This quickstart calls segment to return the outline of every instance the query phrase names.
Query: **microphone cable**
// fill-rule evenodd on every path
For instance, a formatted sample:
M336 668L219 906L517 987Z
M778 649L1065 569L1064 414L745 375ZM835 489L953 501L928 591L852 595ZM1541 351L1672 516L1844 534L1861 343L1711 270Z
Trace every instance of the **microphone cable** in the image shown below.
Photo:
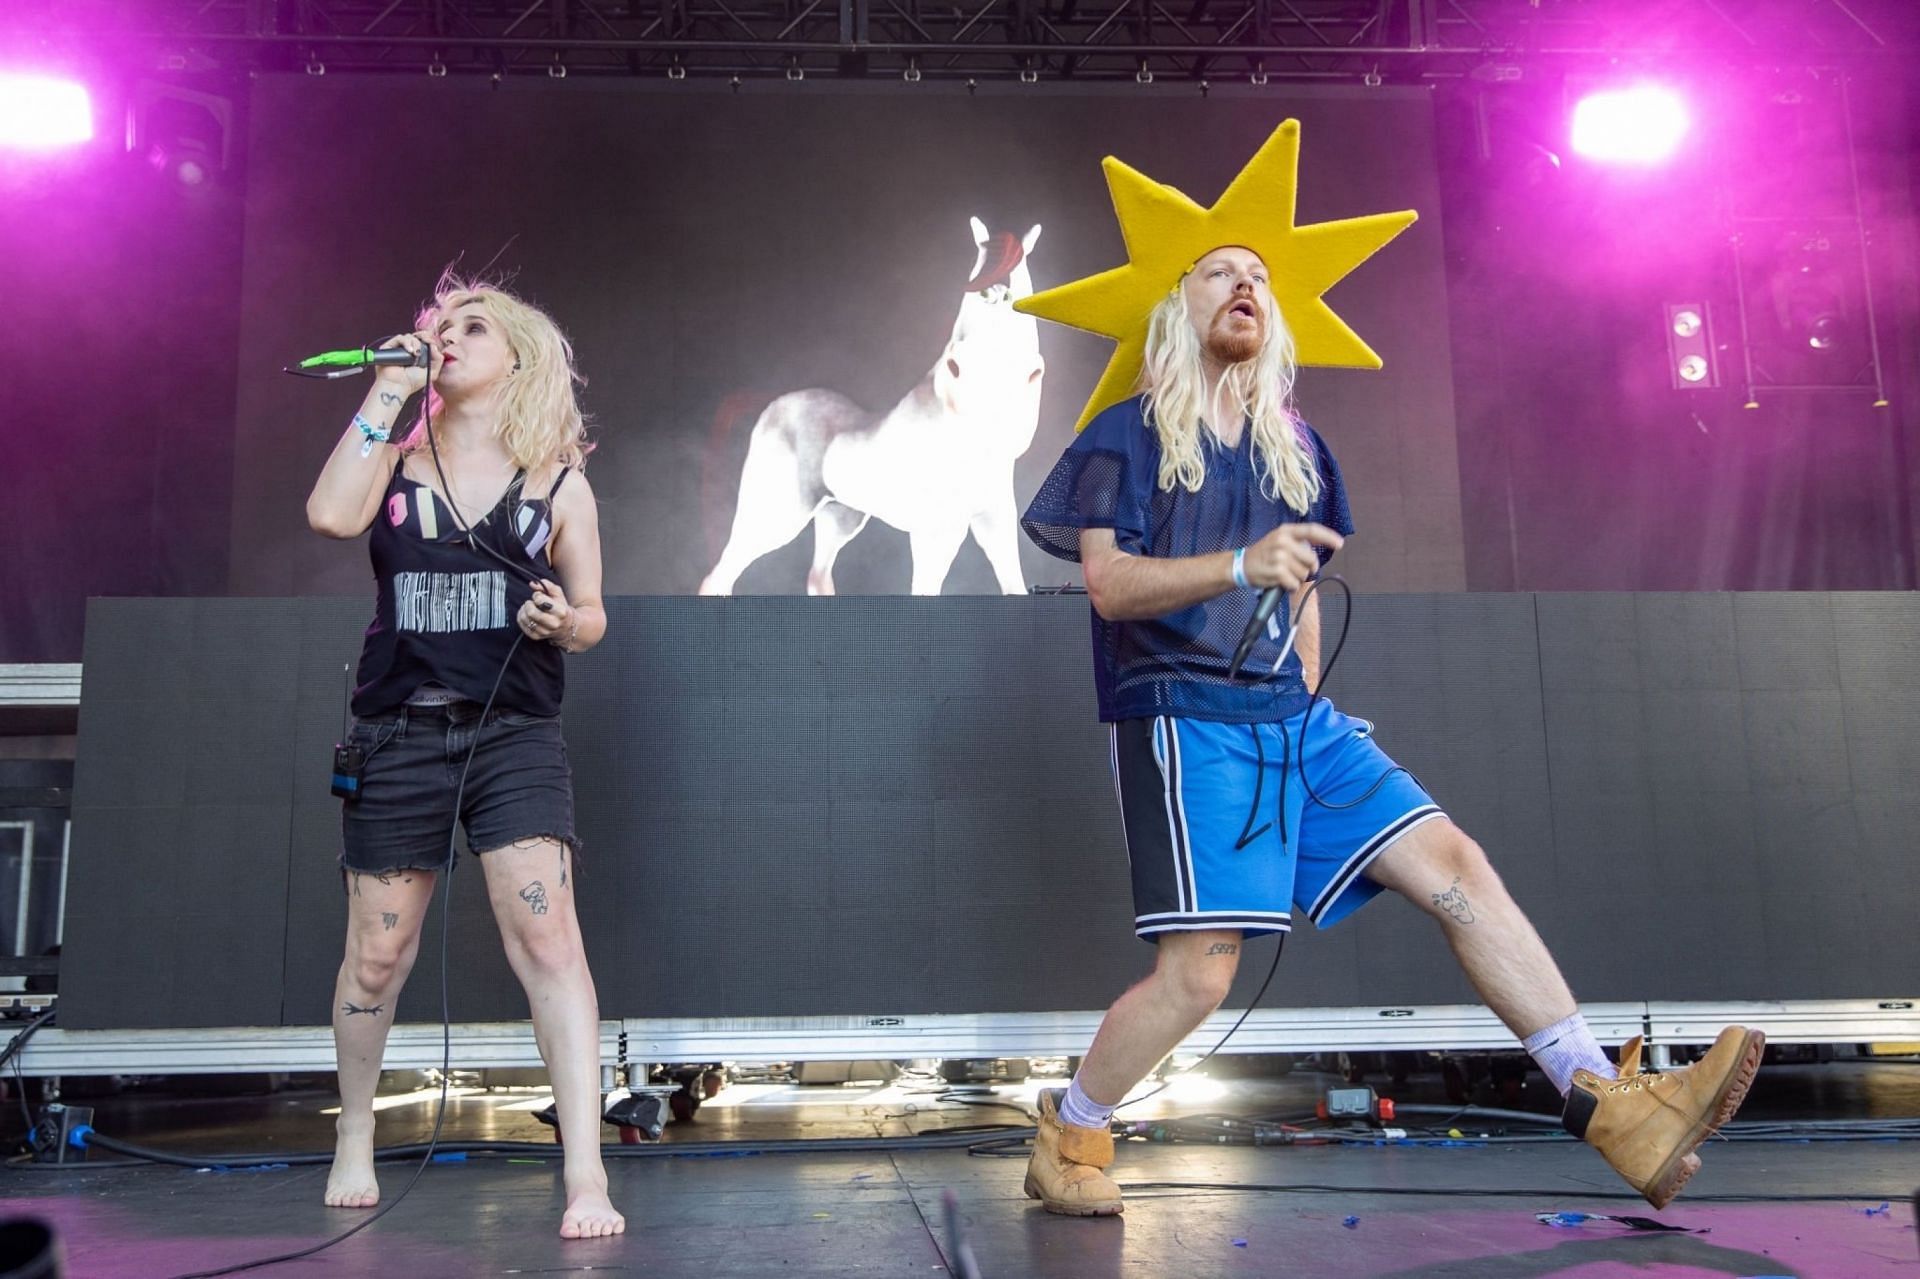
M467 778L484 726L504 676L525 635L518 633L501 667L475 727L474 737L461 771L454 801L454 818L449 837L447 867L442 877L440 942L442 1050L439 1094L432 1133L411 1176L398 1194L363 1221L313 1246L222 1267L179 1275L174 1279L210 1279L313 1256L359 1233L398 1207L418 1182L426 1167L434 1160L443 1127L449 1091L451 1067L449 973L449 921L451 910L451 890L459 828L459 814Z
M1301 592L1298 611L1290 605L1291 624L1280 656L1263 680L1272 678L1292 650L1299 628L1299 614L1326 583L1337 583L1347 600L1339 635L1309 695L1307 707L1301 712L1298 747L1293 746L1284 720L1278 725L1283 747L1278 802L1278 818L1283 848L1287 833L1285 813L1288 755L1292 755L1302 786L1311 801L1329 809L1351 809L1371 798L1397 772L1419 781L1409 769L1397 764L1382 772L1359 798L1342 803L1330 802L1313 789L1304 767L1306 725L1316 702L1326 700L1322 692L1346 644L1352 623L1353 597L1350 586L1340 574L1317 574ZM1120 1102L1114 1112L1164 1092L1176 1080L1193 1073L1224 1048L1260 1003L1277 972L1287 933L1278 931L1276 949L1269 970L1248 1006L1215 1044L1192 1065L1145 1094ZM1256 790L1238 847L1243 849L1271 825L1249 832L1259 810L1265 764L1257 724L1252 726L1257 751ZM1238 667L1228 670L1229 680L1238 680Z

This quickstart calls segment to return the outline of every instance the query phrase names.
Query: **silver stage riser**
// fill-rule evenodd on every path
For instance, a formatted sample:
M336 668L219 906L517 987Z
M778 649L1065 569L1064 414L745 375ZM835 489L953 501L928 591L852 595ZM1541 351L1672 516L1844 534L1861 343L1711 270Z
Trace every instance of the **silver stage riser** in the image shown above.
M868 1059L1054 1057L1084 1053L1103 1015L1098 1010L1054 1013L632 1020L601 1023L601 1059L605 1064ZM19 1057L22 1073L40 1076L131 1075L331 1071L335 1064L330 1027L40 1031ZM1920 1042L1920 999L1890 998L1846 1001L1646 1002L1591 1004L1582 1008L1601 1043L1614 1045L1643 1032L1658 1047L1710 1042L1722 1027L1735 1023L1761 1029L1776 1043ZM1320 1051L1518 1050L1515 1039L1484 1006L1264 1010L1252 1014L1221 1051L1229 1053L1302 1053ZM452 1027L452 1063L458 1069L541 1066L530 1023L458 1023ZM407 1022L393 1027L384 1065L397 1070L436 1068L443 1058L440 1026ZM1189 1037L1179 1051L1198 1055L1213 1047L1240 1014L1222 1010Z
M80 699L82 668L80 663L64 664L0 664L0 707L77 707Z

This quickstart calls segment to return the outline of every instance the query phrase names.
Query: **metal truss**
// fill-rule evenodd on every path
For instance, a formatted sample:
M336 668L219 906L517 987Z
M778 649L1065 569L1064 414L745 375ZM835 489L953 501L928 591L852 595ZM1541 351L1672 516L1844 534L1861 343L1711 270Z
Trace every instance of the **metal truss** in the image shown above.
M1266 81L1287 80L1407 81L1463 75L1517 60L1624 60L1662 64L1688 57L1776 63L1875 61L1920 52L1920 23L1909 0L132 0L6 0L16 24L55 40L99 40L151 54L170 70L255 69L428 74L857 77L917 79Z
M1104 1016L1099 1010L1043 1013L891 1014L881 1016L635 1019L600 1023L603 1087L612 1089L615 1069L643 1078L648 1063L882 1060L1056 1057L1083 1051ZM142 1030L42 1030L19 1053L19 1068L29 1077L329 1070L335 1061L331 1029L323 1026ZM1689 1002L1635 1001L1584 1005L1582 1011L1599 1038L1609 1043L1644 1034L1658 1061L1675 1045L1708 1044L1730 1022L1756 1028L1778 1043L1909 1043L1920 1038L1914 998L1880 1000ZM1514 1036L1484 1006L1455 1006L1254 1009L1224 1048L1225 1053L1352 1051L1512 1051ZM529 1023L454 1023L449 1033L453 1063L458 1070L539 1067L542 1061ZM396 1024L385 1051L387 1070L434 1069L442 1062L442 1029L428 1024ZM1212 1014L1176 1051L1198 1054L1214 1047L1234 1023L1235 1013Z

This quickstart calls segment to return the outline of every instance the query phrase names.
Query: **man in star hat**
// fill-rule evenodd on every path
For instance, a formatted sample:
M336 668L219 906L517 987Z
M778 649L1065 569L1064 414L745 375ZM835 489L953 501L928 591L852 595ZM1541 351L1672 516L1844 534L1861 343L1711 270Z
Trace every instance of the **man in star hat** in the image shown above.
M1313 580L1354 529L1339 468L1324 439L1296 415L1290 394L1300 362L1379 367L1378 357L1321 302L1321 293L1414 220L1406 212L1293 227L1298 123L1285 122L1210 210L1110 159L1105 166L1131 258L1127 265L1032 297L1020 309L1116 338L1119 346L1082 420L1083 427L1023 515L1024 531L1047 552L1082 564L1090 600L1099 715L1107 724L1132 876L1136 934L1158 946L1154 971L1112 1005L1068 1089L1046 1091L1024 1189L1053 1213L1108 1216L1122 1211L1120 1191L1105 1171L1114 1158L1110 1116L1129 1091L1221 1004L1235 974L1244 937L1289 931L1295 907L1326 928L1390 889L1432 916L1480 997L1517 1036L1566 1099L1564 1121L1656 1207L1665 1207L1700 1164L1694 1148L1738 1109L1761 1059L1763 1034L1733 1026L1696 1065L1656 1075L1640 1072L1638 1039L1623 1047L1618 1070L1602 1052L1548 951L1480 849L1372 739L1371 726L1319 698L1319 610ZM1240 673L1231 662L1265 589L1285 592L1272 624L1260 630Z

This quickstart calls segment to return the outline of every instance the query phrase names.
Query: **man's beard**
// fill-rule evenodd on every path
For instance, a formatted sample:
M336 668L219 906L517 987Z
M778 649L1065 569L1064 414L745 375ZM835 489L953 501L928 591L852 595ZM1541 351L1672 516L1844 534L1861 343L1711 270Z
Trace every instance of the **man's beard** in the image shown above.
M1229 365L1244 363L1258 357L1264 345L1266 325L1260 319L1245 327L1232 324L1230 316L1223 312L1207 334L1204 344L1207 353L1217 361Z

